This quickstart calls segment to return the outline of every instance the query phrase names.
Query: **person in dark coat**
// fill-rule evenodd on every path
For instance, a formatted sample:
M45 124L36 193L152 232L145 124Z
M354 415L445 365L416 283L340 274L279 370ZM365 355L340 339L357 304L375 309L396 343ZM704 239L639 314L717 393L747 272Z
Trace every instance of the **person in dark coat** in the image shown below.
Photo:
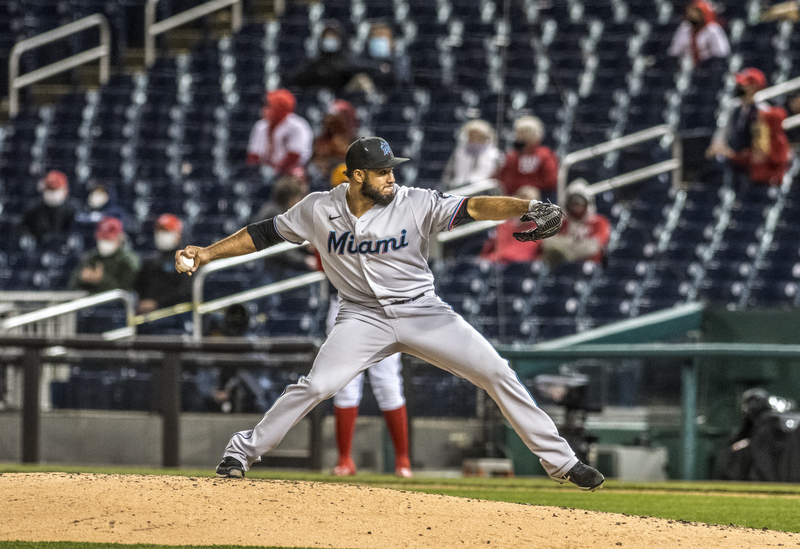
M175 270L174 263L174 255L176 250L180 248L183 228L183 223L178 217L172 214L166 213L158 217L155 223L154 232L156 251L144 260L140 270L134 282L133 288L138 294L137 313L144 314L156 310L191 301L192 295L192 279L182 275Z
M68 178L63 172L51 169L39 183L39 188L43 198L26 211L20 226L22 232L30 234L34 237L39 245L43 245L65 241L71 234L76 215L76 208L69 199L69 191Z

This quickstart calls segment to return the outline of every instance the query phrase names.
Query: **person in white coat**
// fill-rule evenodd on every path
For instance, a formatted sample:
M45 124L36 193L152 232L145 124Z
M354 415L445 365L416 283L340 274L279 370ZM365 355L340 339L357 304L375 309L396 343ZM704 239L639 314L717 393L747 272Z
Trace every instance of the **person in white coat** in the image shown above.
M464 124L460 130L457 144L444 170L442 178L443 185L446 190L493 178L503 158L502 152L497 148L495 133L490 124L484 120L474 119Z
M730 53L730 45L724 30L716 20L716 15L712 6L704 0L695 0L686 7L685 19L678 27L672 41L668 52L670 56L678 58L688 57L692 58L695 66L701 65L706 61L717 58L726 58Z

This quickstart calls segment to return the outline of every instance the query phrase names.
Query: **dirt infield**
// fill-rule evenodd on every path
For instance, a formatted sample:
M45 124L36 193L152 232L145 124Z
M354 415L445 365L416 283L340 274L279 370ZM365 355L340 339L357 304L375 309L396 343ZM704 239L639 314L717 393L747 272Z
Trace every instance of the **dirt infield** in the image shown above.
M168 476L108 475L56 473L29 473L25 474L0 474L0 540L113 542L124 543L269 545L360 549L470 547L532 548L637 547L659 548L768 547L800 545L800 536L780 532L705 525L597 512L475 500L377 488L322 483L264 480L229 480Z

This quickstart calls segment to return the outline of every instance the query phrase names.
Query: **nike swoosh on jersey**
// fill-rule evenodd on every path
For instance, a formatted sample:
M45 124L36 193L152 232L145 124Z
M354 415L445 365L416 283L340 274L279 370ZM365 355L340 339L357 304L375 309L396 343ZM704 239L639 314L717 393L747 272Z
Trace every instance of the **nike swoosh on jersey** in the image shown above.
M342 217L341 215L335 216L333 216L329 214L329 220L332 220Z

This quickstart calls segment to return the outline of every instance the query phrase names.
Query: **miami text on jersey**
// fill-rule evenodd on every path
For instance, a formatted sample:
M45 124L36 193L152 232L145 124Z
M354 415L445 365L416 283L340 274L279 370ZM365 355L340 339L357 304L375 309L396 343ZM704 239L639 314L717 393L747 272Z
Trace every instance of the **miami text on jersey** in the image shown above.
M349 254L374 254L397 250L408 246L410 244L406 240L406 231L404 228L401 232L399 240L393 237L376 241L366 240L356 244L354 236L350 231L347 231L337 238L336 231L330 231L327 246L329 253L337 253L342 256L345 252L345 248Z

